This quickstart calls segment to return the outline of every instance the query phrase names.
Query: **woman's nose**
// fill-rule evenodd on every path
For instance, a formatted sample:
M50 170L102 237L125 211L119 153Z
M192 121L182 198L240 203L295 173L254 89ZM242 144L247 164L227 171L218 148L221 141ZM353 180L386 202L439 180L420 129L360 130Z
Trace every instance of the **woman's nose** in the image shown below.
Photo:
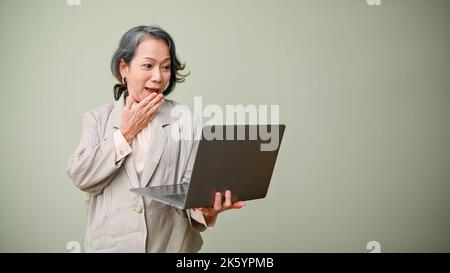
M152 74L152 76L151 80L156 82L160 82L161 80L161 73L159 68L155 68Z

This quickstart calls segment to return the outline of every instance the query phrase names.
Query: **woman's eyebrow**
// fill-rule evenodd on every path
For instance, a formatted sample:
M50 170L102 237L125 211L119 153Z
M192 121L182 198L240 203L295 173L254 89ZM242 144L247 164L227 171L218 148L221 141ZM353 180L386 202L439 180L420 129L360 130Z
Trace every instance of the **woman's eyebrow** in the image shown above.
M151 57L144 57L144 59L149 59L155 61L157 60ZM170 60L170 57L167 57L163 59L160 61Z

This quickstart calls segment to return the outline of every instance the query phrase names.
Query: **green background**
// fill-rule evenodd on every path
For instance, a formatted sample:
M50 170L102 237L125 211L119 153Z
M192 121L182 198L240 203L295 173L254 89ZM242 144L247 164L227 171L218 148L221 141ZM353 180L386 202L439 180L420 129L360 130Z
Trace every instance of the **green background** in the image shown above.
M247 208L222 213L214 230L203 233L205 252L369 252L365 245L370 241L379 241L382 252L450 251L450 74L450 1L383 0L381 6L369 6L365 0L208 1L204 0L157 1L81 0L81 6L70 6L63 0L0 0L1 119L0 252L67 252L66 245L69 241L83 242L85 227L84 193L75 188L65 173L68 157L79 143L82 113L113 100L112 86L115 82L109 70L110 59L122 34L131 27L141 24L156 24L166 29L175 39L179 56L192 72L186 82L178 85L170 98L193 106L193 96L202 96L204 104L280 105L280 119L287 127L267 198L248 202Z

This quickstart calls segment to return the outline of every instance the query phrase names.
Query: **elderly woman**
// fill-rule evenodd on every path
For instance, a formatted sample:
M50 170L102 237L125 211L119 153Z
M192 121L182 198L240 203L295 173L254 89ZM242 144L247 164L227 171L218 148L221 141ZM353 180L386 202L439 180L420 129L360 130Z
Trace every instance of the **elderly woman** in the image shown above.
M193 139L200 123L194 121L193 112L186 106L164 98L173 91L177 82L183 82L186 76L179 72L186 66L180 62L176 54L174 42L168 33L159 27L151 26L138 26L131 29L124 34L112 59L111 66L112 73L121 83L114 87L115 102L104 105L84 114L82 132L80 144L70 158L68 163L67 174L79 189L88 193L87 225L85 247L87 252L195 252L199 251L203 243L200 232L214 225L218 214L226 210L245 206L244 202L231 203L231 194L228 190L225 194L224 203L220 193L216 193L214 207L189 210L181 210L129 192L129 188L175 184L189 181L195 157L197 147ZM173 138L169 135L174 131L179 132L182 138Z

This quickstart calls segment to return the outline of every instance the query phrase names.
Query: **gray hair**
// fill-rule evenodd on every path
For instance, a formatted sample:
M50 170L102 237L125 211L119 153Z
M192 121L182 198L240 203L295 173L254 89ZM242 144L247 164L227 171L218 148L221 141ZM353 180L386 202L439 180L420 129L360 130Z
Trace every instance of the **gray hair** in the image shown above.
M177 82L183 82L189 74L180 74L179 71L185 68L186 64L180 62L176 54L175 43L169 34L161 28L157 26L148 26L141 25L132 28L125 33L120 40L118 48L113 55L111 62L111 69L113 76L121 83L114 86L114 96L115 100L118 100L123 92L127 90L126 82L122 83L122 78L119 67L121 58L128 66L135 55L136 49L143 40L149 36L154 38L163 40L168 46L171 60L171 65L170 69L171 73L169 84L163 93L165 96L172 92Z

